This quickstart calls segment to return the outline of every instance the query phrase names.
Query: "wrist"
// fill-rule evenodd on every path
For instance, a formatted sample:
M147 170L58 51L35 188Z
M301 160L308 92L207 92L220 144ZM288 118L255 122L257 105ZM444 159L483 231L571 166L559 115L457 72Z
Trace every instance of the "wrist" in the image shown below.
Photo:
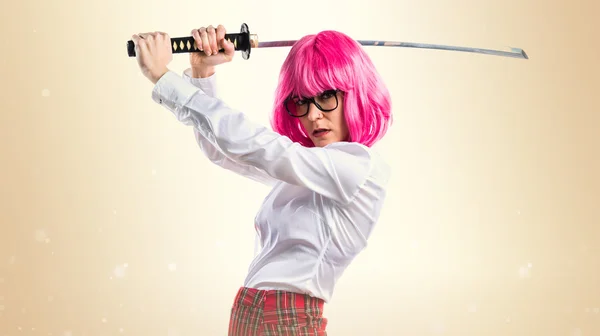
M166 67L161 70L155 72L149 76L153 84L155 84L170 70Z
M191 68L192 76L194 78L206 78L212 76L215 72L215 67L213 66L196 66Z

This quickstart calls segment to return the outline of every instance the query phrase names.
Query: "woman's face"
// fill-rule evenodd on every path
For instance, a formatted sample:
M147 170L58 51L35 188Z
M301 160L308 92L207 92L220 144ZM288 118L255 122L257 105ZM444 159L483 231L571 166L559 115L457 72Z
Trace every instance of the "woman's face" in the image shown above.
M335 90L330 90L310 98L295 99L288 109L299 115L304 115L299 118L305 131L316 147L323 147L331 143L343 141L347 141L349 134L348 127L344 116L343 105L343 93ZM315 105L319 105L321 109Z

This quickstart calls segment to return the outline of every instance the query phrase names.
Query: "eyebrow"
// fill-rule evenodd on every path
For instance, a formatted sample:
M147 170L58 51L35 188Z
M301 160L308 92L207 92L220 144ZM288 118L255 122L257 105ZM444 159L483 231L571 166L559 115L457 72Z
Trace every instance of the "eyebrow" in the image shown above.
M332 92L336 92L338 90L336 89L328 89L317 93L316 95L308 97L304 96L296 95L290 95L289 98L292 99L305 99L319 96L326 93Z

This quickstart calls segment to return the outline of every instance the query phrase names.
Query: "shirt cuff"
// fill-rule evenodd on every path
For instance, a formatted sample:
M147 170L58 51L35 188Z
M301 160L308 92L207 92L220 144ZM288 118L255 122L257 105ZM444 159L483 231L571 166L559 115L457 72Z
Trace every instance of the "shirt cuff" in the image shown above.
M203 78L196 78L192 77L192 69L188 68L183 71L183 78L190 83L199 88L205 93L210 96L215 97L216 95L216 72L211 75L211 76Z
M186 104L193 95L201 90L172 71L168 71L158 80L153 89L152 94L152 98L156 103L167 106L171 110L181 107Z

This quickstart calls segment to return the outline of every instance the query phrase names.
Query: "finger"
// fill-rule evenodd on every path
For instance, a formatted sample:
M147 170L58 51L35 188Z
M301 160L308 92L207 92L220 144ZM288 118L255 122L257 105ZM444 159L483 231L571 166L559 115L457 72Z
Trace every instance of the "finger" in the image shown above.
M197 47L200 51L203 51L202 41L200 35L200 34L198 29L193 29L191 32Z
M131 37L132 40L134 44L134 50L136 51L136 55L139 50L139 42L141 39L139 35L137 34L133 34Z
M208 39L212 53L212 55L216 55L218 53L219 49L217 43L215 28L211 25L207 27L207 31Z
M200 34L203 46L204 51L207 56L210 56L212 53L212 49L211 51L210 45L207 34L206 28L200 28Z
M156 38L157 44L157 46L161 48L163 50L168 52L172 52L172 48L170 42L170 37L168 33L164 32L157 32Z
M228 41L225 39L226 31L225 27L222 25L218 25L217 30L218 40L221 47L224 51L225 56L230 56L234 54L235 50L234 44L232 42Z
M157 32L156 38L163 44L169 44L170 36L165 32Z
M218 25L216 29L216 38L217 44L219 48L220 49L224 47L224 40L226 32L224 26L222 25Z
M149 40L153 39L153 37L152 33L141 33L139 34L138 34L142 39Z
M224 54L227 56L233 56L235 52L235 47L233 43L233 42L223 39L222 46L224 50Z
M140 40L139 41L140 47L142 47L147 51L152 49L153 45L155 39L152 33L139 33Z
M148 42L146 36L146 34L138 33L140 34L136 34L132 35L132 39L134 43L135 46L138 50L143 47L146 47Z
M234 54L235 52L235 48L233 42L227 41L225 40L223 43L224 54L228 56L230 56Z

